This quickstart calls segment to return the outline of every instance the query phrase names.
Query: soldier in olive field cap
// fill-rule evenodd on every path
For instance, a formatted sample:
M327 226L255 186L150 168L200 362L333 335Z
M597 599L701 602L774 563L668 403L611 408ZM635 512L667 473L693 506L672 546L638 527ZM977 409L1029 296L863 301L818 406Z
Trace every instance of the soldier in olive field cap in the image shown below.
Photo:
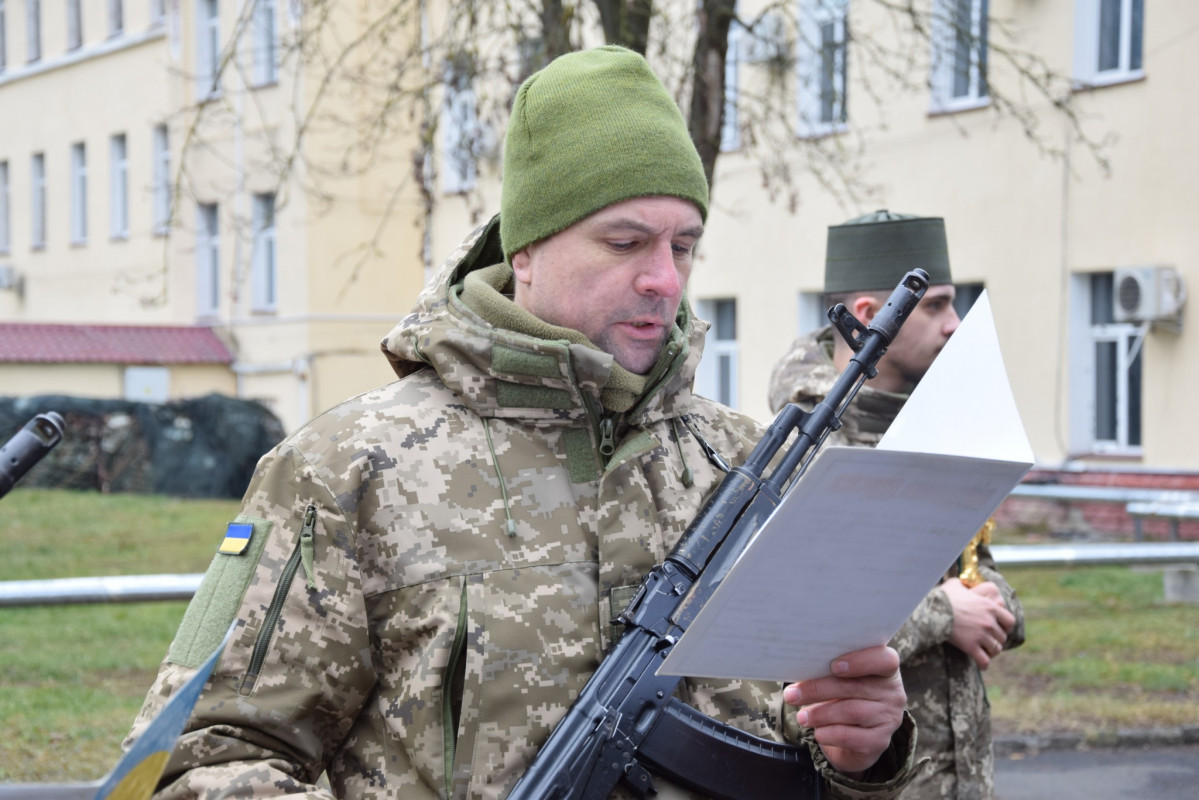
M564 55L525 82L517 94L506 139L501 214L466 238L381 346L400 380L342 403L307 424L261 460L235 524L250 537L227 537L190 605L131 734L134 738L236 621L236 629L166 768L157 797L330 796L361 798L501 798L507 794L595 669L614 635L608 622L645 573L664 558L722 475L722 462L741 463L763 431L752 420L690 392L707 325L694 318L683 292L707 212L708 184L678 108L641 56L618 47ZM881 646L838 657L829 676L795 685L687 680L683 699L704 712L759 736L805 742L829 798L896 797L914 772L914 732L893 649ZM658 778L659 797L696 796ZM827 599L811 598L811 614Z
M984 581L970 588L959 579L959 569L949 569L939 586L931 591L889 644L900 653L903 681L918 728L917 758L930 760L903 793L903 798L973 800L993 797L993 761L989 709L981 673L1003 649L1018 647L1024 640L1023 608L1014 591L999 572L985 544L978 547L979 569ZM844 427L829 438L832 443L874 447L958 324L943 220L879 211L829 228L825 277L825 304L842 303L867 324L905 273L916 266L928 271L931 286L878 364L878 376L866 383L844 415ZM811 409L824 398L852 354L848 346L830 325L797 341L772 371L768 401L776 412L789 401Z

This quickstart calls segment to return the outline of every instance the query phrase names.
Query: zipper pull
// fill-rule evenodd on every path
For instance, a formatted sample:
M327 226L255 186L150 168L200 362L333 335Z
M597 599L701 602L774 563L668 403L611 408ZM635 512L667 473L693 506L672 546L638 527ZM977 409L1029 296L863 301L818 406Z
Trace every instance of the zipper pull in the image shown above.
M600 435L599 452L605 459L611 456L615 450L614 437L614 422L611 416L601 418L600 425Z
M309 504L305 511L300 539L300 545L301 563L307 578L307 589L315 591L317 587L314 576L314 534L317 510L314 504Z
M693 425L689 415L683 415L681 418L684 424L693 435L710 462L726 473L731 471L732 467L708 441L700 435L696 427Z

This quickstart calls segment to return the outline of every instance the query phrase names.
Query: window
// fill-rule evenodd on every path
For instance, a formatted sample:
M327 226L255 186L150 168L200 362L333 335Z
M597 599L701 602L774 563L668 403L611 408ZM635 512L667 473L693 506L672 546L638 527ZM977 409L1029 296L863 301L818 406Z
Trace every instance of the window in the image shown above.
M277 302L277 282L275 215L275 194L255 194L253 200L253 236L252 279L251 294L253 311L272 312L276 310Z
M44 248L46 244L46 191L45 162L43 153L34 153L31 158L31 246L36 249Z
M219 221L217 204L200 204L198 208L196 254L196 308L198 317L215 316L219 310Z
M165 403L170 399L170 369L163 367L127 366L124 371L124 399L132 402Z
M83 39L81 8L81 0L67 0L66 6L67 22L67 46L68 50L74 50L81 47Z
M707 335L703 356L696 373L695 388L697 393L736 409L739 401L738 372L738 349L736 327L736 302L732 299L699 300L697 312L701 318L712 321L712 325Z
M1142 349L1144 330L1133 323L1115 323L1113 311L1113 275L1110 271L1073 276L1071 299L1072 340L1071 347L1071 449L1077 453L1137 453L1141 447Z
M41 57L41 25L40 0L26 0L27 61L32 62L38 61Z
M1084 85L1101 85L1141 77L1143 67L1144 0L1077 0L1075 22L1075 78Z
M0 161L0 253L9 253L11 246L10 219L10 205L9 170L7 161Z
M198 97L203 100L219 93L220 57L219 0L199 0L197 4L196 49L196 64L195 69Z
M730 26L725 66L725 85L720 147L721 152L737 150L741 147L739 108L739 78L741 59L742 41L745 31L735 20Z
M476 99L470 67L464 64L453 64L448 68L445 86L445 97L442 115L443 145L442 184L443 191L448 194L468 192L476 185L476 158L479 147L479 128L476 121Z
M931 103L934 111L950 111L965 108L975 108L988 102L987 69L989 0L936 0L932 22L931 89Z
M964 319L981 295L985 288L984 283L957 283L955 287L955 296L953 306L960 319Z
M126 134L114 134L110 140L110 234L112 238L123 239L129 236L129 199L127 145Z
M71 242L75 244L82 244L87 242L87 172L86 149L85 144L81 142L73 145L71 149L70 200L70 220Z
M277 80L277 39L276 26L277 12L275 0L257 0L254 10L253 21L253 50L254 80L257 85L274 84Z
M154 127L153 138L153 214L154 234L165 235L169 227L171 215L172 195L170 165L169 134L167 125L163 124Z
M115 36L120 34L124 31L123 10L123 0L108 0L108 32L110 36Z
M799 126L800 135L817 136L844 130L847 122L848 0L800 0L800 38L797 58Z
M162 24L165 18L165 0L150 0L150 24L154 26Z

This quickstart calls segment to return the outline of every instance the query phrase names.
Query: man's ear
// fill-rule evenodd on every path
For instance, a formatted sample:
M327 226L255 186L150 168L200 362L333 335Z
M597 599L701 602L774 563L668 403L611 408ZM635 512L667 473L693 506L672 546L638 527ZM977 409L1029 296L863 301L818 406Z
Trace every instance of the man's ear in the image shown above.
M532 280L530 246L512 254L511 259L515 281L519 284L529 284Z
M853 314L862 324L867 325L870 323L880 307L879 301L871 295L859 295L852 299L850 309Z

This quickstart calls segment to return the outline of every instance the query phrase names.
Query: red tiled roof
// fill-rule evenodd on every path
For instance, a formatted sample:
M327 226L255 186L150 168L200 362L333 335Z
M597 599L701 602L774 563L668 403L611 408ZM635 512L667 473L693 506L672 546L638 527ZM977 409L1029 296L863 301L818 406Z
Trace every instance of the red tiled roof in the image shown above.
M0 323L0 362L23 363L216 364L228 364L233 362L233 354L210 328L186 326L152 326L30 323Z

